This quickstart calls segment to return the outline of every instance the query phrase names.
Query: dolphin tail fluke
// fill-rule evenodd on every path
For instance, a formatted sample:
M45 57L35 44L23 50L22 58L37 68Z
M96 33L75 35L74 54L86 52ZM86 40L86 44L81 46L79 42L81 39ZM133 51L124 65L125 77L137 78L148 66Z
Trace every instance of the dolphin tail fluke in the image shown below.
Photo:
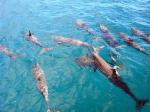
M143 107L148 101L147 99L145 100L138 100L136 103L136 107L139 109Z
M39 53L39 55L41 55L45 53L46 52L53 50L53 48L42 48Z

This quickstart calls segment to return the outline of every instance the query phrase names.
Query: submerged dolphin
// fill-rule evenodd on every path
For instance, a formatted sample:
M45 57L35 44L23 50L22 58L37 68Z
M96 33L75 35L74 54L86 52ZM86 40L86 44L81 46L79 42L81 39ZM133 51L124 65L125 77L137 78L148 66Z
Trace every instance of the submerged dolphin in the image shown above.
M81 68L84 67L92 67L94 63L94 61L88 54L87 56L83 56L75 59L75 61Z
M27 33L25 37L27 41L29 41L33 43L41 48L41 52L40 50L39 55L41 55L48 51L52 50L54 48L46 48L43 46L42 45L36 37L29 31L28 35Z
M95 47L94 49L91 53L92 55L92 59L89 59L89 56L88 58L84 57L83 59L83 57L76 59L77 64L81 65L79 66L84 66L88 65L89 66L94 65L95 70L97 69L101 71L112 83L121 89L131 97L136 103L137 108L139 108L143 107L146 102L148 102L148 100L142 100L136 97L131 91L127 84L122 80L117 71L118 68L119 70L119 66L115 66L112 68L100 55L99 57L98 51ZM91 65L90 63L91 61Z
M15 59L19 57L21 56L11 51L7 48L4 46L0 44L0 52L10 57L10 58Z
M116 41L114 37L111 33L112 32L109 32L108 28L105 26L100 24L100 30L103 34L103 37L106 42L112 47L115 48L119 46L118 42Z
M105 25L100 24L100 31L102 32L103 36L102 36L107 43L107 44L113 48L114 48L116 49L111 49L110 52L110 58L112 62L111 61L112 65L114 63L116 63L116 59L113 57L118 57L118 52L115 52L119 50L119 48L124 47L120 45L119 44L116 40L112 34Z
M85 22L80 19L77 19L75 23L77 27L78 26L80 28L93 35L96 35L96 33L93 29L88 27Z
M142 37L142 39L150 43L150 34L146 34L143 32L134 27L132 27L131 30L133 35L134 35Z
M54 41L60 44L61 43L65 43L77 46L87 47L91 47L90 46L88 43L84 42L81 41L76 39L63 37L64 36L54 36L53 39Z
M143 53L147 55L148 55L150 54L146 52L144 48L139 45L135 42L134 41L134 40L129 37L124 33L120 32L119 34L120 36L124 41L125 42L129 45Z
M35 79L37 83L37 87L38 89L44 97L46 104L48 109L47 112L50 112L49 106L48 91L48 87L46 81L44 72L41 67L39 63L36 63L35 67L34 65L32 71Z

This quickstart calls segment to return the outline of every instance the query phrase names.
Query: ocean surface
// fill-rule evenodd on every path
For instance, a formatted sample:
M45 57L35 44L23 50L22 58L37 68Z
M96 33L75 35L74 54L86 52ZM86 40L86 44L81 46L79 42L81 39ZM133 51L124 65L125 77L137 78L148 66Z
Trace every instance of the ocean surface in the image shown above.
M14 61L0 52L0 112L46 112L46 108L44 99L36 88L36 82L34 79L32 72L32 66L37 62L39 62L43 70L44 70L49 92L49 105L52 110L58 110L61 112L150 112L150 103L147 103L141 110L137 110L134 101L124 92L119 88L115 86L99 71L94 72L92 68L81 68L73 61L78 57L86 55L89 51L84 48L73 46L58 45L51 39L55 35L61 35L67 37L72 37L89 43L95 46L99 46L104 45L105 47L100 50L100 54L108 63L110 60L109 52L110 46L102 39L102 34L99 30L99 24L103 24L107 26L110 31L121 45L126 45L119 36L117 32L123 32L129 35L150 53L150 44L135 36L131 36L131 27L136 27L146 33L150 33L150 0L0 0L0 44L4 45L12 51L22 55L24 57ZM133 92L138 98L150 100L150 56L147 56L129 46L120 49L119 54L118 63L123 64L123 66L119 71L119 73L122 78L128 85ZM25 40L24 34L30 30L36 36L45 47L54 47L54 50L44 54L38 57L39 47ZM100 41L99 42L93 41L93 35L75 27L75 19L83 19L87 24L89 26L95 30Z

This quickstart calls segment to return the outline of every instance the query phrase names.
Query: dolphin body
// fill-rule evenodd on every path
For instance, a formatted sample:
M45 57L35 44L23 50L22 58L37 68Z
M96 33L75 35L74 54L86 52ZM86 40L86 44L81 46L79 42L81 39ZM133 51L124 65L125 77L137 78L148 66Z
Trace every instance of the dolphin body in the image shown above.
M48 51L52 50L54 48L46 48L43 46L42 45L36 37L29 31L30 32L26 34L25 37L27 41L29 41L38 46L42 49L41 50L39 53L39 55L41 55Z
M47 112L51 112L49 108L49 104L48 93L48 87L46 81L44 72L41 67L39 63L36 63L36 65L34 65L32 71L35 79L37 83L37 87L38 89L44 97L46 104L48 109Z
M112 64L116 63L116 59L113 57L118 57L118 53L116 51L120 50L117 48L121 48L123 46L119 45L119 44L116 40L112 34L105 25L100 24L100 31L102 32L103 36L102 36L107 43L107 44L113 48L115 49L113 50L112 48L110 51L110 56L111 62Z
M94 63L94 60L88 55L84 56L83 56L75 59L75 62L81 67L79 68L86 67L92 67Z
M142 39L150 43L150 34L146 34L143 32L134 27L132 27L131 30L132 34L138 36L142 37Z
M93 35L96 35L96 33L93 29L88 27L85 22L80 19L77 19L75 23L77 27L78 26L80 28Z
M17 54L16 54L8 49L8 48L0 44L0 52L13 59L15 59L19 57L21 56Z
M77 46L85 47L89 48L87 47L91 47L90 46L88 43L84 42L81 41L76 39L63 37L64 36L54 36L53 39L54 41L60 44L63 43L65 43Z
M134 39L132 39L125 34L125 33L120 32L119 34L120 36L124 41L125 42L129 45L141 52L147 55L150 55L150 54L146 52L144 48L139 45L135 42L132 40Z
M105 26L100 24L100 30L103 34L103 37L106 42L112 47L115 48L119 46L118 42L116 41L114 37L111 33L112 32L109 32L108 28Z
M109 80L110 81L115 85L121 89L131 97L136 103L136 107L140 109L141 108L149 101L147 100L142 100L136 97L131 91L127 84L122 80L117 71L118 68L119 70L119 66L114 66L114 68L112 68L100 55L99 57L98 51L95 47L94 49L95 50L91 52L92 55L91 59L88 57L87 56L78 58L74 61L79 65L84 67L87 66L89 67L94 66L94 72L97 69L101 71Z

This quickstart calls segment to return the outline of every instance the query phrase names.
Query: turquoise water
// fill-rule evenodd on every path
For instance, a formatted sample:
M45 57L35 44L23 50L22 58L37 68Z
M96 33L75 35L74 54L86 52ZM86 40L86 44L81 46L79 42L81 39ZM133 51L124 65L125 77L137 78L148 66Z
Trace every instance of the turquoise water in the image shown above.
M106 77L100 71L93 72L93 70L88 68L79 69L81 68L75 64L74 59L77 57L87 54L87 49L76 47L57 46L51 39L52 35L62 35L68 37L70 36L93 44L94 45L103 45L103 42L92 42L92 38L93 36L81 30L77 29L74 23L76 19L80 18L88 23L87 24L95 30L100 37L99 27L99 23L105 24L113 34L119 43L123 45L125 44L118 35L118 32L124 32L131 36L130 28L133 26L137 27L147 33L150 33L150 0L104 0L73 0L75 1L67 0L0 0L0 43L6 46L14 52L20 53L25 57L15 61L1 54L0 55L0 112L45 112L46 108L43 97L41 95L37 90L35 81L32 74L32 65L38 61L44 70L49 89L49 93L50 107L55 110L59 110L62 112L136 112L135 103L128 95L108 81ZM147 56L128 46L121 49L120 52L119 62L123 63L124 65L119 72L121 76L135 94L140 98L146 98L150 99L150 57ZM41 56L37 56L40 48L28 42L23 37L26 31L30 30L34 33L44 46L54 46L54 50ZM150 45L137 37L133 36L134 39L150 53ZM109 48L107 45L100 53L108 62L109 60ZM140 112L150 112L150 102L144 106Z

